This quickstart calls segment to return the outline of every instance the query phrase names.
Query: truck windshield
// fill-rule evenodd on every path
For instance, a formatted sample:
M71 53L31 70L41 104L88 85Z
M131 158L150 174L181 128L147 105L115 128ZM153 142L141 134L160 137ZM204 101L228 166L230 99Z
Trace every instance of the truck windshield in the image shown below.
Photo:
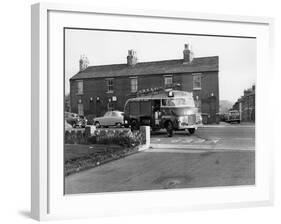
M239 112L237 111L232 111L231 110L230 115L239 115Z
M194 102L192 98L175 98L171 99L162 99L162 106L172 107L179 106L191 107L195 107L195 106Z

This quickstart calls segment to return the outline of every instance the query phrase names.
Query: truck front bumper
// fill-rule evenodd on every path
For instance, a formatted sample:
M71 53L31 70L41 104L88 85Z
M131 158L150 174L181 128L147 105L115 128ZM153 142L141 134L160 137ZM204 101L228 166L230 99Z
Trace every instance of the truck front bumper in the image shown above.
M202 123L194 124L190 125L183 123L179 123L178 125L178 129L181 130L183 130L191 128L197 129L199 127L203 126Z

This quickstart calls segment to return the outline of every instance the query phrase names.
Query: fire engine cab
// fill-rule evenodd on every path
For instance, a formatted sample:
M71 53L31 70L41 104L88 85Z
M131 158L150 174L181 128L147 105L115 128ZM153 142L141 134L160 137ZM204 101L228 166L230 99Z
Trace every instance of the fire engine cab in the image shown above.
M173 132L177 130L188 130L190 134L194 134L194 133L198 126L202 125L202 120L201 115L195 105L192 93L183 91L175 90L156 90L158 89L150 91L142 91L137 97L126 100L128 101L125 103L124 114L124 120L125 126L129 127L133 130L137 130L142 125L146 125L150 126L153 131L162 129L166 129L169 137L173 136Z

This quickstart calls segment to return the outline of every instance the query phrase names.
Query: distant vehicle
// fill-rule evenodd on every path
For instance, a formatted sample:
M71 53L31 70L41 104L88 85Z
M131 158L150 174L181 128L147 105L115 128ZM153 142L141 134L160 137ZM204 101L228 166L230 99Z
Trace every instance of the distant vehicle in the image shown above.
M240 114L238 110L231 110L227 113L226 113L225 117L225 121L230 123L234 123L235 122L240 123Z
M77 122L79 119L79 115L75 113L67 112L64 113L66 122L70 124L72 127L76 127Z
M93 120L94 122L94 118L97 117L93 114L90 114L86 116L87 121L87 125L94 125Z
M173 136L173 130L188 130L190 134L194 134L195 131L199 125L202 125L202 119L201 115L198 111L198 109L195 105L192 93L183 91L171 90L160 90L153 92L138 97L127 100L124 111L124 118L125 126L130 126L132 130L137 130L142 125L146 125L150 126L152 130L157 131L155 130L166 129L169 137Z
M65 126L64 124L65 131L70 131L72 129L72 125L70 125L65 119Z
M121 127L124 123L124 113L120 111L109 111L105 113L104 116L100 117L98 117L94 118L94 122L93 122L96 127L103 127L114 126Z
M81 115L79 115L79 119L77 121L76 126L77 126L81 128L85 128L87 124L88 121L87 120L85 116Z
M74 128L78 127L80 128L84 128L87 124L87 120L84 116L76 114L77 113L65 112L65 118L66 122L72 126Z
M225 122L226 116L226 115L227 114L223 113L219 115L220 121L221 121Z

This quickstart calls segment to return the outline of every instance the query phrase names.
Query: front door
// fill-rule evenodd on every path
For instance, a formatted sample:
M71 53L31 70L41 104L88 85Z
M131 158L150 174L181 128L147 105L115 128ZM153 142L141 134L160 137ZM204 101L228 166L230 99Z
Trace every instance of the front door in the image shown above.
M78 106L78 114L80 115L84 115L84 107L82 103L79 103Z

